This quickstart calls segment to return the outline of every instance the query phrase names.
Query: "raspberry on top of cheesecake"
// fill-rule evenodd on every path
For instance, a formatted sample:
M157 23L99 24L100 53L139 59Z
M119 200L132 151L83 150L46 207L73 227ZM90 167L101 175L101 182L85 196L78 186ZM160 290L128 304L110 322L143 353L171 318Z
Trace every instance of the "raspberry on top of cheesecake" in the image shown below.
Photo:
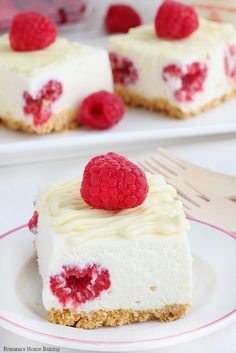
M192 260L188 239L189 223L186 219L181 204L176 198L176 190L165 182L161 175L146 175L143 170L123 156L113 153L108 153L94 158L86 165L83 177L55 184L42 189L37 198L35 206L35 212L29 224L30 228L37 231L36 242L39 270L43 283L42 297L50 322L88 329L104 326L116 326L150 320L170 321L181 318L192 304Z

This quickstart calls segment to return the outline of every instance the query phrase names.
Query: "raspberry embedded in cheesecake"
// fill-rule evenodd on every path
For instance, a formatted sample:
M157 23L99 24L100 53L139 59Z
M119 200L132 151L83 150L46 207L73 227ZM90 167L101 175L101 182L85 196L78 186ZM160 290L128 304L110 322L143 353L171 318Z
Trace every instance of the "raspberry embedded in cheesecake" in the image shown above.
M188 240L189 223L186 219L180 202L176 200L176 190L166 183L161 175L146 175L139 167L122 156L114 153L94 157L87 165L82 178L78 178L46 187L38 196L33 217L29 223L29 228L37 232L35 244L37 250L39 270L43 284L42 297L50 322L87 329L103 326L116 326L150 320L170 321L181 318L192 304L192 260Z
M171 116L179 118L188 118L217 105L227 98L232 97L236 89L236 31L232 25L225 23L217 23L198 18L196 12L190 7L171 0L167 0L160 6L155 19L155 24L142 26L129 31L129 33L110 37L109 44L110 59L116 91L124 100L128 104L164 112Z
M79 118L78 109L81 103L88 95L101 90L112 92L112 77L108 55L106 50L69 41L63 38L57 37L55 26L49 18L35 13L22 13L14 18L9 35L0 35L0 102L0 119L8 128L41 134L75 128L79 125Z

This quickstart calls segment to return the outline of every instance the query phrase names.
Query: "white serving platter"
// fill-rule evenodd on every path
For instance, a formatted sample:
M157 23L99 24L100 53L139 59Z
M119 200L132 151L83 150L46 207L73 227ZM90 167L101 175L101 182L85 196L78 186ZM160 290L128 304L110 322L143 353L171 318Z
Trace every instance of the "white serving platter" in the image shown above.
M234 98L217 107L188 120L180 120L169 118L160 114L141 109L128 108L124 118L118 125L113 128L106 131L96 131L85 128L81 128L77 130L64 133L55 133L50 135L42 136L30 135L25 133L8 130L0 125L0 166L36 161L42 161L50 159L56 159L72 157L87 148L96 150L96 146L109 146L110 142L122 145L131 146L135 143L175 139L179 139L190 136L201 136L222 134L236 132L236 99ZM72 40L76 40L91 45L107 47L107 38L101 30L101 20L95 19L96 25L94 30L86 31L79 30L75 27L70 31L65 31L61 34ZM150 9L145 9L142 2L138 0L139 6L139 11L145 14L145 22L150 22L155 6L153 1L149 0ZM101 18L103 18L103 13L100 9Z
M199 136L221 134L236 132L236 99L224 103L218 107L189 120L177 120L168 118L152 112L146 111L142 109L127 108L127 112L123 120L118 125L111 129L106 131L96 131L85 128L81 128L77 130L64 133L59 133L43 136L32 135L0 128L0 165L6 165L41 160L66 158L77 154L87 148L96 150L96 146L109 146L110 143L117 143L121 145L131 146L135 143L140 142L160 141L161 140L181 138L189 136Z

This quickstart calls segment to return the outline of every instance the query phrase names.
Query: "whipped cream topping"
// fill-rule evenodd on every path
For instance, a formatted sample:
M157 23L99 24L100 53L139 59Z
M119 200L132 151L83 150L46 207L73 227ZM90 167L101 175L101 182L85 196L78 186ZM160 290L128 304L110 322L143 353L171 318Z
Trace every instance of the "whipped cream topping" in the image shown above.
M118 211L113 211L94 209L87 205L80 196L81 177L73 180L47 187L38 198L36 205L36 209L41 217L42 214L48 215L51 226L54 228L57 235L67 236L68 240L76 243L98 238L116 236L130 239L145 235L172 235L185 233L189 228L189 224L184 215L181 202L176 199L176 190L171 186L166 183L162 176L152 175L147 175L149 186L149 191L145 202L141 205L135 208Z
M11 47L9 42L9 38L7 34L0 36L0 66L6 67L10 70L17 72L22 73L28 76L34 76L41 72L43 72L51 67L60 64L65 61L69 58L79 54L83 51L86 47L78 43L70 42L63 38L58 38L53 44L46 48L42 50L33 51L27 52L21 52L13 51Z

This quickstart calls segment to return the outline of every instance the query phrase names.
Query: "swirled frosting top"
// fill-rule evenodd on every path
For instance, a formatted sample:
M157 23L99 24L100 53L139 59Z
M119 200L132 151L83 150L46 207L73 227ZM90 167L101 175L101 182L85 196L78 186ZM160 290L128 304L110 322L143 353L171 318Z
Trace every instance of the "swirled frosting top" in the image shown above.
M7 67L9 70L24 74L28 76L34 76L37 74L49 69L58 64L63 62L72 56L80 54L84 50L85 46L78 43L68 41L68 40L63 38L59 38L52 44L46 48L40 50L25 52L19 52L15 51L10 47L9 38L7 34L0 36L0 66Z
M49 217L50 226L55 230L58 235L77 238L77 241L85 241L97 238L115 236L130 239L141 236L150 235L162 236L163 235L174 235L186 232L189 228L189 224L184 214L181 202L176 199L176 190L171 186L166 183L162 176L158 175L147 175L149 186L149 191L146 199L143 204L135 208L118 211L112 211L95 209L87 205L80 196L80 189L81 179L79 178L50 186L43 190L39 196L35 207L39 214L39 217Z

